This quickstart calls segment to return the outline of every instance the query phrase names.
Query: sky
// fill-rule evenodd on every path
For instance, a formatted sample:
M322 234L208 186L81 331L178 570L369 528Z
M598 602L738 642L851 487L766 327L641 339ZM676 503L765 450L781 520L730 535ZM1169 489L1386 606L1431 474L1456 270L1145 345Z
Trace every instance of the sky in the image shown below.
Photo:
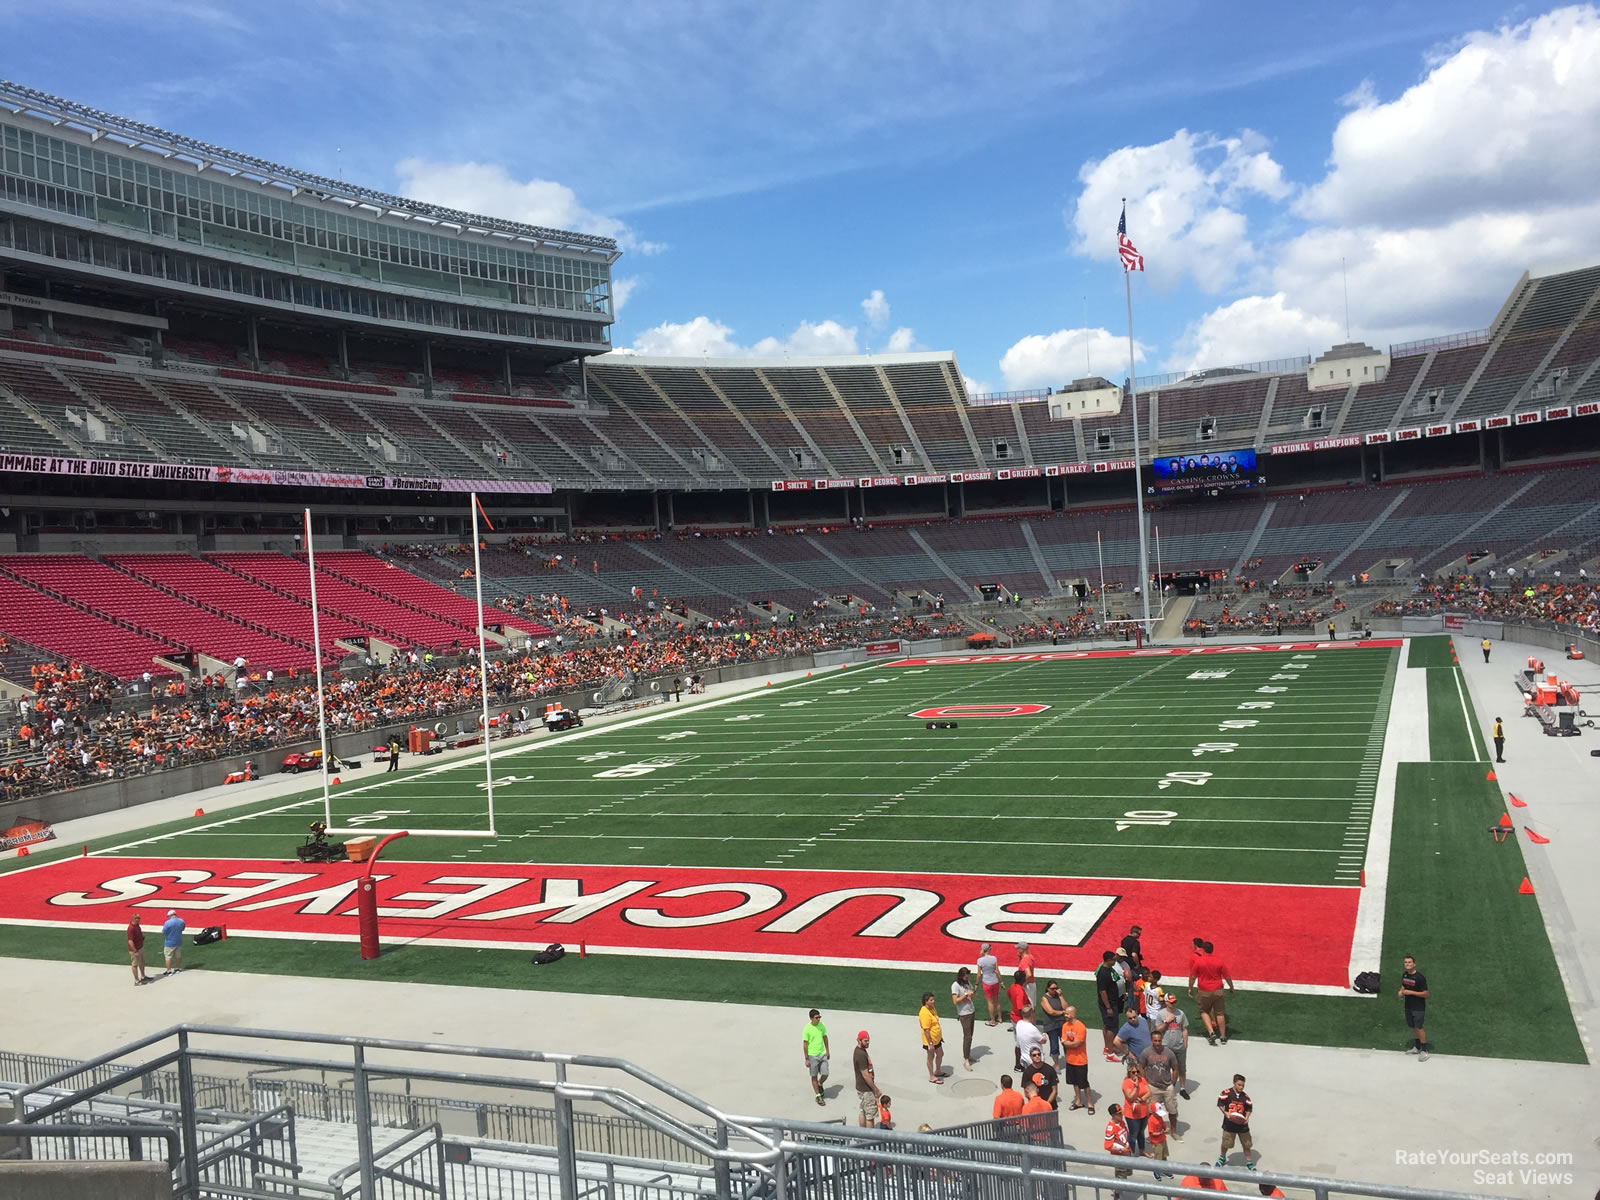
M1131 277L1135 351L1141 376L1318 353L1348 337L1378 346L1486 327L1520 275L1600 262L1600 10L1412 0L1318 4L1017 0L996 7L930 0L776 3L765 0L616 0L612 3L283 0L267 7L224 0L0 0L0 76L261 157L465 210L617 237L615 347L655 355L792 355L954 350L974 391L1038 389L1093 373L1120 381L1128 373L1128 313L1115 232L1122 201L1147 270Z

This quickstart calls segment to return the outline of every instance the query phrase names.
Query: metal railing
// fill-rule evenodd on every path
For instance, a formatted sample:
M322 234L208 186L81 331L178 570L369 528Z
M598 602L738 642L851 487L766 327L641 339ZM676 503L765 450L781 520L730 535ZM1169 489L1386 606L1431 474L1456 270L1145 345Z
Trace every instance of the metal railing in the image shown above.
M473 1196L477 1200L955 1200L1108 1200L1112 1195L1204 1198L1212 1193L1175 1185L1167 1179L1197 1173L1235 1184L1269 1183L1315 1200L1373 1196L1390 1200L1486 1200L1477 1195L1108 1155L1066 1147L1053 1113L1018 1121L985 1122L936 1133L909 1133L731 1115L626 1060L601 1056L182 1024L16 1087L13 1103L19 1127L46 1129L17 1138L24 1150L91 1134L96 1103L139 1103L167 1116L150 1130L167 1141L177 1196L187 1199L301 1196L372 1200ZM259 1115L223 1116L199 1103L203 1063L349 1076L355 1159L324 1182L302 1179L292 1103ZM553 1116L548 1148L480 1138L448 1138L435 1120L384 1144L374 1138L374 1085L385 1080L440 1086L479 1095L510 1091L549 1096ZM118 1095L146 1076L175 1069L181 1098L172 1108ZM145 1126L125 1123L98 1144L112 1146ZM599 1124L609 1125L607 1150L596 1150Z

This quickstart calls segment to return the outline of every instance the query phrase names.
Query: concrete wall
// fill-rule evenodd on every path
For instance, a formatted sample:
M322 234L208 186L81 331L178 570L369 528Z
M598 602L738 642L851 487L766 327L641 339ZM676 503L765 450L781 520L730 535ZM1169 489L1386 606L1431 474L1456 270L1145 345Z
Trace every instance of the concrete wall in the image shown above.
M0 1195L9 1200L84 1200L89 1197L99 1200L170 1200L173 1195L172 1179L165 1164L157 1162L72 1161L0 1161Z

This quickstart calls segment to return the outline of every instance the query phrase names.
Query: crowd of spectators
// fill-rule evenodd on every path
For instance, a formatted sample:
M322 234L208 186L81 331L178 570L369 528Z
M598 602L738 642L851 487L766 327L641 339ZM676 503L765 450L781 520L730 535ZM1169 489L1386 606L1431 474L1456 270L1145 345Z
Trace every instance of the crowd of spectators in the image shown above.
M6 765L0 768L0 798L8 799L224 757L257 753L315 736L317 726L315 680L246 673L245 686L219 673L190 680L158 680L138 698L123 698L121 682L72 662L49 670L50 686L18 702L6 726ZM659 628L656 636L615 635L576 641L558 633L542 641L517 643L489 661L489 688L495 707L530 705L544 698L590 690L620 677L684 676L742 662L773 659L891 638L932 639L958 627L953 619L930 620L899 614L718 629ZM479 667L470 648L465 660L448 663L423 652L396 656L387 667L331 674L324 683L330 734L340 734L401 724L432 724L449 715L476 712L480 702Z
M1600 585L1591 585L1587 580L1562 582L1556 579L1521 583L1512 587L1488 587L1471 577L1459 576L1448 580L1418 584L1408 599L1379 601L1371 610L1376 615L1403 616L1453 612L1483 619L1549 622L1589 633L1600 631Z

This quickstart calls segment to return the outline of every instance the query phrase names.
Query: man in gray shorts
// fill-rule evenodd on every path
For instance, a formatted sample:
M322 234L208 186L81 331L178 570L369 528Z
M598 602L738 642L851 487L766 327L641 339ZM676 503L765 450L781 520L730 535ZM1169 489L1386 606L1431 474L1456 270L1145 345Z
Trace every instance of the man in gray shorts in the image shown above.
M856 1047L853 1053L853 1063L859 1108L859 1126L872 1129L877 1124L878 1102L881 1093L875 1081L875 1074L868 1050L870 1040L868 1031L863 1030L858 1033Z
M1187 1015L1178 1005L1175 994L1167 993L1162 996L1163 1003L1152 1025L1152 1031L1160 1030L1163 1035L1163 1045L1174 1054L1177 1062L1175 1084L1182 1099L1188 1100L1186 1065L1189 1034L1189 1023ZM1175 1129L1175 1118L1172 1123Z
M803 1047L804 1059L818 1106L825 1105L825 1089L829 1068L829 1043L825 1024L821 1020L819 1011L813 1008L809 1013L809 1021L803 1029Z

